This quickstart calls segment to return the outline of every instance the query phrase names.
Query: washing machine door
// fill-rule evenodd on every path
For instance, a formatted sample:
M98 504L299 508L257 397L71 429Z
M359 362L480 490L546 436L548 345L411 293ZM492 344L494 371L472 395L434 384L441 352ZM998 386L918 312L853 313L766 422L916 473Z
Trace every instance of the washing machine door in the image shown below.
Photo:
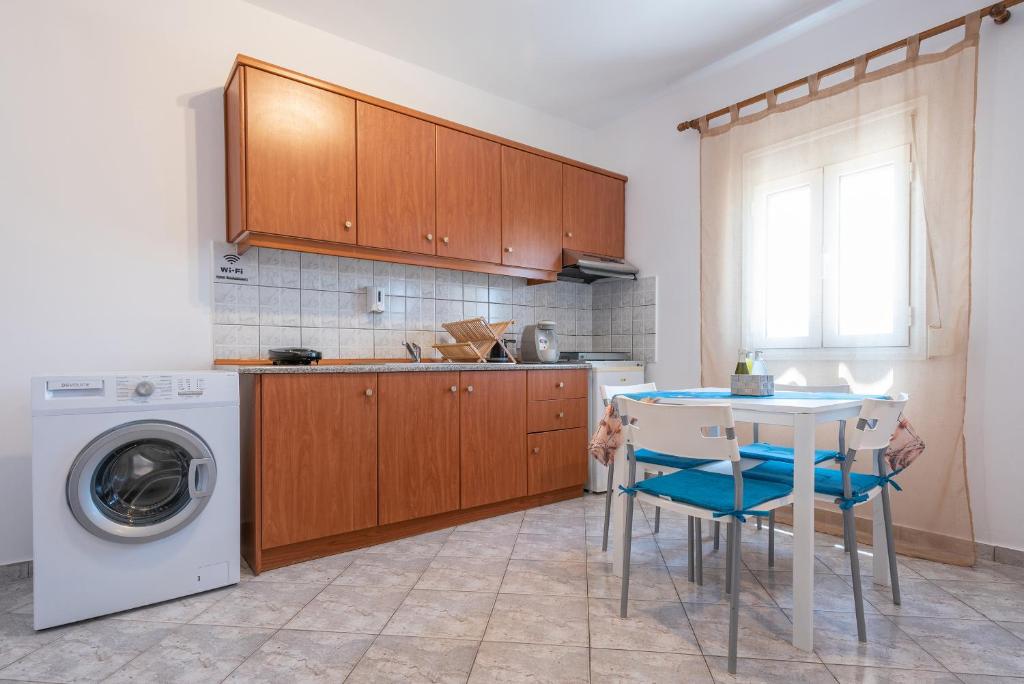
M67 500L75 519L92 534L114 542L139 543L155 540L171 534L187 525L200 514L213 492L216 482L216 461L209 447L196 433L181 425L167 421L145 420L120 425L98 436L83 449L74 461L67 480Z

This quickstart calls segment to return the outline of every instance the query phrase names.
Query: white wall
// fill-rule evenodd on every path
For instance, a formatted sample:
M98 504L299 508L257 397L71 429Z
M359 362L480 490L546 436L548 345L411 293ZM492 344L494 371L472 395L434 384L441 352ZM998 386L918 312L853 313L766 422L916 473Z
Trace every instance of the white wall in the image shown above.
M224 225L222 87L235 53L241 52L546 149L578 157L587 149L587 130L303 25L239 0L41 2L5 1L0 29L0 129L5 130L0 166L0 403L0 564L26 559L31 555L29 378L34 374L124 369L207 368L212 358L209 270L210 242L222 238Z
M675 125L964 14L987 4L976 0L850 0L700 71L616 122L598 130L594 138L596 163L617 169L631 177L627 189L627 256L647 275L659 276L658 363L650 368L649 379L668 386L694 385L699 379L699 136L694 132L676 133ZM1017 504L1024 466L1014 445L1022 402L1005 369L1017 366L1024 314L1019 284L1012 281L1022 250L1019 198L1024 136L1019 124L1024 95L1020 66L1024 61L1024 11L1017 11L1010 23L1000 27L987 20L983 24L979 76L974 265L974 307L969 368L968 459L976 535L979 541L1024 550L1024 533Z

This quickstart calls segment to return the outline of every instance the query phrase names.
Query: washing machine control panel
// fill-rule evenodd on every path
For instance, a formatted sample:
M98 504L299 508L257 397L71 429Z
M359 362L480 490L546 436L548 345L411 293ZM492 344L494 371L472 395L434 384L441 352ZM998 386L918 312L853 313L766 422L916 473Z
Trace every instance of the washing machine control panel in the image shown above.
M206 378L191 376L151 375L126 375L116 377L116 396L118 402L144 403L149 402L163 402L177 400L188 400L202 397L206 390Z

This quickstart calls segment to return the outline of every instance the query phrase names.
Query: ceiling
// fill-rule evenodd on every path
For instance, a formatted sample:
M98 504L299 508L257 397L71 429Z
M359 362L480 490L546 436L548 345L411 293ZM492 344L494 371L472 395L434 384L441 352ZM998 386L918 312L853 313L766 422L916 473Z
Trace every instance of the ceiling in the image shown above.
M838 1L830 0L614 0L248 0L267 9L495 94L589 127L596 127L628 111L637 100L649 97L696 70Z

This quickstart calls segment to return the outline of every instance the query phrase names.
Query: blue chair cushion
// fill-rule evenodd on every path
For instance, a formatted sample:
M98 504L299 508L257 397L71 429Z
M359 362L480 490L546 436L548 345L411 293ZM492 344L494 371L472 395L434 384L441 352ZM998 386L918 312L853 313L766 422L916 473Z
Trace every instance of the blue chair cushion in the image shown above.
M706 471L689 469L641 481L635 485L635 489L651 495L667 497L674 501L720 513L728 513L734 511L734 478L730 475ZM764 480L743 477L743 500L742 511L752 511L765 502L790 495L793 485Z
M792 464L794 460L794 451L792 447L781 446L763 442L756 442L739 448L740 454L744 457L768 461L778 461ZM836 459L839 455L838 451L820 450L814 450L814 464Z
M636 460L640 462L683 470L715 462L712 460L673 456L645 449L637 449L635 453Z
M746 480L748 478L784 484L792 486L793 478L793 465L780 462L767 461L743 472ZM818 494L840 498L844 497L841 471L836 469L814 468L814 489ZM852 496L856 497L868 493L881 484L881 478L875 475L859 473L850 473L851 479Z

